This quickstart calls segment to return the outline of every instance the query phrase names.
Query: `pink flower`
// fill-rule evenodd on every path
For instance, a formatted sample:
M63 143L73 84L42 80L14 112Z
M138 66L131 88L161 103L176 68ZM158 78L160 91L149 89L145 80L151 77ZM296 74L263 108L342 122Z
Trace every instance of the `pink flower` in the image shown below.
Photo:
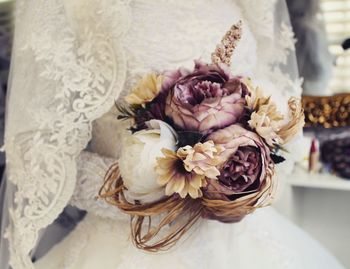
M208 139L213 141L217 145L221 145L226 149L220 154L226 161L219 167L220 175L217 180L210 180L206 192L209 197L216 199L233 200L239 195L257 192L266 178L273 173L271 171L273 164L270 158L270 151L261 138L256 134L245 129L240 125L236 124L217 131L211 134Z
M202 196L201 188L206 185L206 178L215 178L220 174L216 166L221 162L221 158L217 156L221 153L222 147L214 145L213 141L208 141L204 143L197 143L194 147L188 146L180 148L176 152L165 149L162 151L164 156L157 159L156 173L158 174L158 183L163 186L166 186L165 191L166 195L171 195L177 192L184 199L188 194L194 199Z
M166 78L166 85L171 87L166 101L165 110L165 114L179 127L185 130L207 133L216 129L225 127L239 121L243 114L246 103L244 97L247 93L247 88L240 78L235 78L230 74L228 66L224 64L219 64L208 65L196 62L195 68L193 72L189 74L183 71L174 74L175 79L172 81Z

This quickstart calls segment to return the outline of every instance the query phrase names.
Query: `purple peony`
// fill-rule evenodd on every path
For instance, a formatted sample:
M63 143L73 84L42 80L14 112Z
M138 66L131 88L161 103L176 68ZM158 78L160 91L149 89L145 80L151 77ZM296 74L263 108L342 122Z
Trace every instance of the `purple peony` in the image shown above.
M214 198L230 200L232 195L249 193L258 191L263 182L270 173L268 171L271 167L272 163L269 149L257 134L243 128L241 125L236 124L217 131L211 134L208 138L208 140L213 140L215 144L223 146L226 149L221 153L221 157L225 160L220 167L220 175L217 180L210 180L207 189L207 193L210 197Z
M163 90L169 87L169 93L166 100L165 113L179 127L188 131L196 131L208 133L216 129L225 127L235 123L242 117L246 103L244 97L247 93L247 86L237 77L232 77L227 66L223 64L218 65L216 64L208 65L196 62L194 71L190 73L183 70L179 70L168 75L163 86Z
M251 146L242 146L244 147L239 147L235 153L231 155L221 169L221 173L219 177L219 181L224 185L228 187L231 191L237 193L242 192L247 189L254 184L260 175L262 161L259 149Z
M155 119L159 120L166 121L166 116L165 112L166 100L170 89L178 79L187 75L191 73L188 69L181 68L176 70L167 71L162 74L164 78L162 85L161 90L157 96L149 103L147 105L148 114L147 115L147 120Z

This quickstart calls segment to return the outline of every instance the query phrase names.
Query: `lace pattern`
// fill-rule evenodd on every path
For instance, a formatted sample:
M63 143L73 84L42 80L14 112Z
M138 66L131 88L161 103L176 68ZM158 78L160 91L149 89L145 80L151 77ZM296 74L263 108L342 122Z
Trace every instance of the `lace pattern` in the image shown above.
M120 43L115 39L123 34L128 23L127 3L110 1L84 1L71 3L52 0L20 3L19 11L24 16L19 18L18 24L21 31L16 37L15 45L19 53L16 60L21 63L35 63L32 67L38 76L38 83L29 83L33 88L23 85L31 80L33 75L20 69L21 74L17 75L12 90L21 85L24 89L18 94L31 96L27 112L31 112L20 121L27 120L26 129L16 128L14 113L9 112L9 122L6 140L6 149L8 153L9 178L18 188L15 197L16 207L10 209L12 224L9 228L6 235L10 243L11 267L16 268L34 268L28 255L36 243L39 230L52 222L67 204L74 190L76 174L75 158L86 145L90 138L92 120L98 118L113 105L113 98L119 95L125 79L125 59ZM110 25L108 15L114 17L115 24ZM109 13L111 7L119 12ZM16 99L15 93L9 98ZM76 9L84 10L76 13ZM37 127L30 130L31 125ZM25 16L32 16L28 20ZM11 99L12 106L16 106Z
M256 268L256 264L262 261L261 268L269 267L283 269L303 268L299 261L304 253L299 253L285 243L285 238L282 231L275 233L284 222L277 217L272 209L262 209L264 215L262 217L260 212L256 214L261 216L249 216L243 221L232 226L212 221L205 220L200 223L173 249L167 252L149 254L135 248L129 239L130 231L127 221L101 218L89 212L85 219L79 224L71 237L67 238L64 244L58 246L59 250L49 254L46 264L51 261L59 262L61 266L54 267L67 269L80 268L92 250L91 246L96 249L93 253L97 257L109 257L108 262L99 261L106 268L122 269L137 268L147 269L168 267L172 269L197 268ZM39 268L44 268L45 262L39 260ZM212 243L203 245L203 238ZM252 255L257 260L255 264L251 262ZM277 223L271 224L270 218L274 218ZM253 251L258 249L264 252L258 254ZM101 247L106 247L105 251L101 251ZM92 263L99 259L94 257ZM211 259L203 258L204 257L211 257ZM105 256L106 252L111 253ZM89 264L88 268L93 268ZM110 242L107 238L111 238Z
M257 53L259 56L258 64L256 66L254 74L257 79L268 81L268 85L274 90L273 94L280 93L281 97L297 96L301 96L301 80L299 79L295 56L295 42L293 30L290 24L286 6L284 1L274 0L261 0L258 5L257 0L239 0L238 2L242 9L244 15L247 19L249 25L253 32L258 44ZM276 88L271 85L279 86Z
M97 216L105 218L124 220L129 220L129 216L121 212L115 207L110 205L103 200L97 199L97 195L101 186L102 186L104 177L108 168L117 160L110 158L106 158L94 153L83 151L79 156L77 160L77 166L78 170L77 177L77 181L74 193L70 201L70 204Z

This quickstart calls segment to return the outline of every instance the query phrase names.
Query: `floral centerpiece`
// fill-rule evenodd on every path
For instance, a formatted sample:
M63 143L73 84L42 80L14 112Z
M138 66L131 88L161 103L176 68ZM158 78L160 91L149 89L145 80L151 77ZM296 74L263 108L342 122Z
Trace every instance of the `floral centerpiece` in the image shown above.
M241 23L237 23L226 34L212 55L212 63L208 64L196 60L193 70L180 69L161 73L151 73L145 76L125 99L126 105L116 104L120 112L119 119L131 120L130 134L123 142L123 149L119 160L107 173L105 183L101 189L100 196L126 213L131 215L132 236L136 246L145 250L156 251L170 247L200 218L214 219L223 222L237 222L257 208L269 205L273 197L276 181L274 176L275 164L285 159L277 154L284 143L288 142L302 127L305 121L299 99L291 98L288 103L290 113L287 118L278 111L276 105L270 98L265 96L259 87L254 87L250 79L232 74L230 68L230 60L235 47L241 36Z

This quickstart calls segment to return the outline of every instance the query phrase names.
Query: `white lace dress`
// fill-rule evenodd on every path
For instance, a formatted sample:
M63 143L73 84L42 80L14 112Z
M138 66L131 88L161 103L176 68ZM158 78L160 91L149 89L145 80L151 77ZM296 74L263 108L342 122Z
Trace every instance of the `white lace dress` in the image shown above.
M281 269L286 268L299 269L342 268L332 256L303 232L285 220L272 209L262 209L237 224L224 224L214 221L203 221L172 249L166 253L148 254L137 249L131 244L129 218L104 202L95 199L108 166L118 158L120 136L125 127L116 120L113 109L102 117L100 116L111 108L114 96L122 89L121 98L140 77L151 70L159 71L193 66L193 60L201 58L209 63L211 54L225 32L239 19L243 20L243 36L233 56L232 73L250 76L278 101L285 100L288 96L300 94L297 83L280 68L290 63L289 56L294 47L291 30L283 20L276 26L275 1L193 0L105 0L98 3L93 1L63 1L66 7L42 4L54 18L48 23L64 30L67 22L79 35L72 39L54 36L56 43L48 43L47 37L56 32L53 28L29 37L26 44L35 52L33 57L39 62L50 60L49 68L44 68L41 74L45 79L47 90L52 89L52 81L61 86L60 95L45 96L52 106L45 111L46 115L42 124L48 130L55 127L58 131L47 140L43 131L35 135L25 156L31 160L23 169L22 164L23 149L10 151L9 158L12 163L12 170L21 171L13 174L10 180L19 187L17 202L20 206L11 214L17 226L8 230L12 268L29 268L31 262L25 256L34 246L38 231L51 222L65 205L74 190L70 203L88 212L86 216L70 234L33 265L38 269L82 269L103 268L108 269L213 268L252 269L257 268ZM26 148L26 138L15 144L9 137L5 149L21 147ZM40 185L43 181L47 182L43 192L27 192ZM70 113L65 110L66 102L58 105L49 99L67 100ZM25 185L20 180L28 171L34 172ZM65 114L57 122L50 120L50 113L60 116L63 110ZM53 21L62 11L66 12L65 20ZM79 153L91 137L89 151ZM42 172L43 163L52 168L48 174ZM33 23L40 21L40 9L32 11L37 15ZM109 49L116 51L116 58L110 57ZM77 43L81 45L73 51L69 46ZM90 122L99 117L94 123L90 137ZM63 158L75 161L77 163L60 162ZM42 157L43 150L50 153L49 158ZM34 110L38 103L32 102L28 105ZM74 170L77 166L77 177L75 182ZM98 52L99 57L94 57L92 52ZM63 163L61 168L54 166Z
M194 268L211 269L217 268L225 269L343 269L343 267L319 244L300 229L293 225L271 208L261 209L249 216L239 223L233 224L225 224L214 221L202 221L170 251L163 253L147 253L137 249L131 242L130 233L129 217L111 208L102 201L98 201L94 199L106 170L113 160L109 158L102 158L96 154L84 153L80 157L78 164L80 168L79 173L79 180L76 191L71 203L88 211L87 216L68 237L50 250L48 254L35 263L36 269L93 269L97 268L112 269L190 269Z

